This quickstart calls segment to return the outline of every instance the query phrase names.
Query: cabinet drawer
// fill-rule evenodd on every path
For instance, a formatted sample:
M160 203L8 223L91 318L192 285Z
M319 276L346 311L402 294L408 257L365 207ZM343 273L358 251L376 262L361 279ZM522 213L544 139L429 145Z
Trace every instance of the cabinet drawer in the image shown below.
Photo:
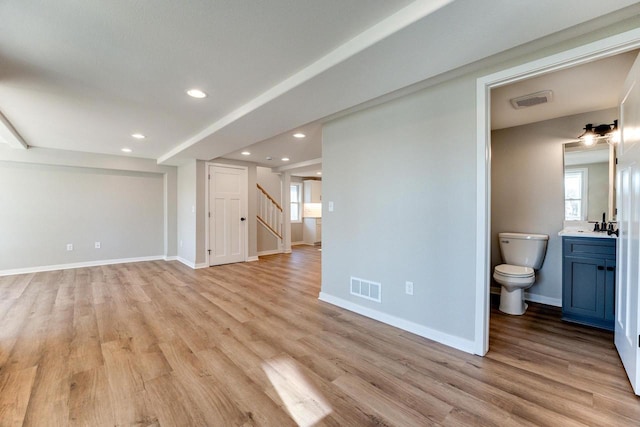
M564 256L594 257L608 259L615 259L616 247L616 239L584 238L564 238L563 240L563 248Z

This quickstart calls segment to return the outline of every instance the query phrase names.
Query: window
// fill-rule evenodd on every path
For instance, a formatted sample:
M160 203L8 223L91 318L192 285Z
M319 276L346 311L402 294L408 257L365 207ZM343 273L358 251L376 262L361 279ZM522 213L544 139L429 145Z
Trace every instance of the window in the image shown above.
M301 213L301 205L302 207L301 198L301 193L302 183L292 183L290 187L290 201L291 223L298 223L302 222Z
M587 203L588 169L567 169L564 176L565 198L565 220L570 221L587 221Z

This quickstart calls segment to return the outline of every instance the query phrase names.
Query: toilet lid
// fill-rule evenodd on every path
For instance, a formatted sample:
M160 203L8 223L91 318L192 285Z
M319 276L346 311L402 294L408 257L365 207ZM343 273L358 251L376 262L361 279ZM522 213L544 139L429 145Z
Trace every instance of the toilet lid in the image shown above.
M517 266L507 264L503 264L495 267L495 272L505 276L512 277L529 277L535 274L533 269L529 267Z

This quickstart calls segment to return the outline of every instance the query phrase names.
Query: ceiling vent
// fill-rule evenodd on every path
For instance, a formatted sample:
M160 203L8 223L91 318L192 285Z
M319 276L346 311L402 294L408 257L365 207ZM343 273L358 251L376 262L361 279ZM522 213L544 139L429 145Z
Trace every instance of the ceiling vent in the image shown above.
M510 101L512 105L515 109L520 109L546 103L551 102L553 98L551 89L538 92L534 93L511 99Z

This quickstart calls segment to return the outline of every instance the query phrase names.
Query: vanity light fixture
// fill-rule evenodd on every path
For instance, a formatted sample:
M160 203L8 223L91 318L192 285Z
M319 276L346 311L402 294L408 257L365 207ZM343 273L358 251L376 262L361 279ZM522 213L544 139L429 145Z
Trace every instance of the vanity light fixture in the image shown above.
M595 126L590 123L585 125L584 132L578 137L585 145L589 146L594 144L599 140L606 140L607 143L616 144L619 142L619 137L618 120L614 120L612 124L602 124Z
M201 99L207 97L207 94L201 90L197 89L193 88L195 89L190 89L185 92L190 96L194 98Z

